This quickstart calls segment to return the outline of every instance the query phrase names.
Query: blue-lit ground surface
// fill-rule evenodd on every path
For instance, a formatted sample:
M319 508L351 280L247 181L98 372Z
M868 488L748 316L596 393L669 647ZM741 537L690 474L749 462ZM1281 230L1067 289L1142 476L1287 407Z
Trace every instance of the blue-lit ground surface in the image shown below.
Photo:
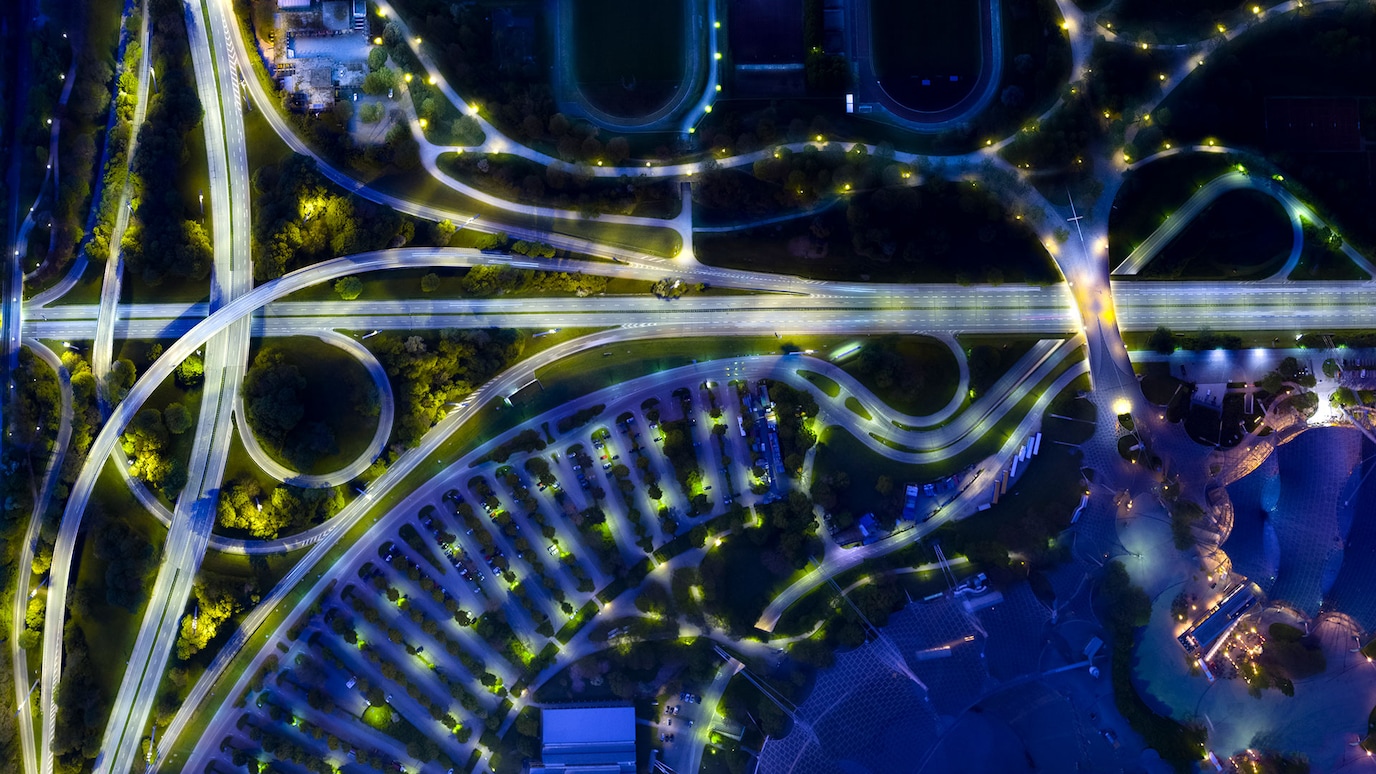
M1283 603L1312 618L1324 610L1345 612L1335 599L1324 601L1347 565L1347 552L1355 548L1361 556L1369 556L1376 547L1376 531L1369 523L1371 519L1357 519L1361 529L1353 530L1351 491L1361 475L1362 435L1352 428L1321 427L1308 430L1281 446L1259 468L1227 489L1234 506L1234 528L1223 548L1233 562L1234 570L1257 583L1273 602ZM1371 580L1368 569L1354 567L1344 584L1343 599L1353 603L1361 595L1355 587L1362 579ZM1368 593L1376 588L1367 584Z
M883 631L886 639L837 656L835 665L821 674L809 698L799 707L794 728L785 738L768 741L760 756L759 774L876 774L896 772L1023 772L1101 770L1113 756L1095 727L1094 682L1083 667L1057 671L1080 660L1087 629L1067 620L1062 636L1053 636L1049 613L1024 583L1008 591L1000 604L969 614L956 599L914 603L893 617ZM919 659L917 653L950 644L950 657Z
M1376 698L1376 669L1353 649L1376 629L1376 474L1376 447L1353 428L1315 427L1276 447L1250 474L1226 487L1234 517L1220 553L1205 550L1202 559L1171 547L1169 516L1154 502L1118 525L1127 548L1144 557L1124 560L1153 600L1153 617L1136 649L1133 670L1141 696L1155 708L1179 720L1200 719L1208 728L1211 749L1228 751L1254 747L1306 751L1313 771L1355 771L1366 762L1353 745L1366 735L1367 719ZM1297 681L1293 698L1271 689L1253 698L1242 679L1221 679L1212 684L1192 670L1174 637L1186 624L1170 616L1171 601L1183 590L1197 595L1201 609L1215 601L1225 585L1210 586L1207 575L1226 561L1236 577L1244 575L1265 590L1268 607L1254 623L1260 630L1276 622L1309 627L1325 652L1328 668L1320 675Z

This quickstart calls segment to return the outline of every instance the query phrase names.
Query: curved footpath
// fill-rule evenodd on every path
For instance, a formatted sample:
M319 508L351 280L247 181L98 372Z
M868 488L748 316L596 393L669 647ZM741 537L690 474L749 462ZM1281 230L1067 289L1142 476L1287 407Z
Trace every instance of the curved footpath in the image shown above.
M279 462L263 448L247 421L241 394L235 397L234 420L239 436L250 457L266 473L279 481L302 488L328 488L347 483L356 478L369 468L385 448L393 426L395 411L395 400L385 368L367 347L350 336L336 331L322 331L315 335L323 342L345 351L364 366L378 391L379 411L377 428L365 449L351 462L337 470L324 474L303 474Z
M1292 232L1292 249L1284 265L1264 281L1285 282L1298 265L1304 246L1303 226L1306 221L1320 227L1329 226L1315 211L1276 181L1236 171L1230 171L1213 179L1199 189L1158 228L1112 271L1114 275L1137 275L1168 244L1205 209L1224 193L1237 190L1254 190L1269 195L1281 205L1290 220ZM1132 168L1163 158L1185 152L1231 153L1229 149L1212 146L1190 146L1185 148L1174 148L1133 163ZM1345 243L1341 252L1372 277L1376 277L1376 265Z
M37 340L26 338L23 343L40 359L49 365L58 377L61 395L60 422L52 456L37 493L15 567L15 590L10 637L10 652L20 729L21 753L25 773L32 774L37 771L37 755L33 725L30 676L27 660L27 651L19 646L20 635L26 627L27 607L30 595L30 584L33 578L32 563L44 516L64 460L72 432L73 401L69 373L55 353Z
M1206 209L1225 193L1241 190L1253 190L1267 194L1282 205L1290 222L1292 233L1292 250L1284 266L1271 279L1284 279L1298 262L1303 246L1303 226L1297 207L1291 205L1293 197L1288 201L1280 195L1277 189L1269 185L1269 181L1261 182L1249 175L1232 170L1213 179L1193 193L1187 201L1168 216L1167 220L1130 253L1112 272L1116 276L1133 276L1139 274L1154 257Z

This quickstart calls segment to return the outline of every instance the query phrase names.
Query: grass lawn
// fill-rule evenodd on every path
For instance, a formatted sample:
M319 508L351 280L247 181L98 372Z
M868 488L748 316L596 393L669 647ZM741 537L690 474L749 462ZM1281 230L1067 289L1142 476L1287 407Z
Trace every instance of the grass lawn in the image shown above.
M798 374L819 388L828 396L834 398L838 396L840 392L840 387L835 381L823 375L811 371L799 370Z
M668 219L676 217L682 209L678 183L664 179L608 178L564 174L518 156L506 154L468 154L446 153L437 158L438 168L459 180L497 197L523 203L584 212L611 213Z
M1250 189L1225 192L1197 216L1144 267L1139 276L1145 279L1261 279L1276 273L1287 259L1293 244L1291 225L1284 208L1269 195Z
M229 449L224 476L224 480L228 481L241 476L248 476L256 480L264 490L269 491L280 483L261 469L248 453L239 434L237 426L234 427ZM350 490L349 495L354 494ZM247 534L239 536L247 537Z
M871 413L865 409L862 403L856 397L848 397L845 401L846 408L867 420L873 419Z
M595 105L614 114L631 117L659 108L674 92L685 75L683 65L686 30L684 26L686 0L660 0L646 3L641 0L564 0L572 3L572 30L560 32L573 38L574 71L583 95Z
M1159 160L1129 172L1115 198L1109 221L1109 245L1110 265L1117 265L1162 225L1168 214L1184 204L1196 190L1233 167L1235 159L1227 155L1204 153L1186 153Z
M1287 277L1291 280L1369 280L1371 277L1338 249L1328 244L1318 228L1306 223L1304 227L1304 241L1298 266Z
M350 463L366 449L377 428L377 417L359 416L354 399L356 394L370 395L374 404L380 400L375 387L365 368L352 356L333 346L311 337L284 337L271 339L270 346L284 353L287 361L296 367L308 383L303 393L310 398L304 402L305 413L296 429L302 429L310 423L322 422L332 430L336 446L335 452L318 456L304 473L317 474L330 472ZM281 457L279 453L263 444L275 458L295 469L295 464ZM256 339L250 363L264 347L265 341Z
M740 537L728 537L702 559L704 575L719 571L725 578L725 587L733 590L712 606L714 612L720 612L738 628L750 630L768 604L788 579L774 574L761 559L762 548L751 540Z
M591 217L584 221L522 216L497 210L461 194L420 170L411 173L385 175L369 181L368 185L378 191L454 210L460 213L477 213L488 227L499 230L505 228L535 228L593 240L603 243L638 250L664 257L675 257L682 248L680 236L673 229L605 223Z
M983 335L962 335L957 340L965 348L970 368L970 388L976 397L981 396L991 388L1000 378L1026 355L1040 339L1040 337L1018 337Z
M99 304L103 282L104 262L89 261L84 272L79 279L68 292L61 297L59 304ZM26 292L26 299L36 294L37 289L33 292Z
M617 385L636 377L708 360L754 355L775 354L811 349L822 351L838 346L844 340L834 336L791 336L782 340L769 336L730 336L707 338L682 338L633 341L590 350L568 357L539 370L536 375L544 387L543 391L521 407L522 414L533 416L584 394ZM798 365L805 365L807 360L800 360Z
M954 355L946 344L933 338L921 336L880 336L865 340L858 356L841 367L892 408L907 414L922 416L936 412L951 401L959 384L959 366Z
M243 119L250 174L263 166L278 165L295 154L282 140L271 126L262 109L255 104L252 109L243 113Z
M94 556L94 540L83 538L77 573L75 593L87 595L87 604L71 607L75 623L81 627L86 637L94 673L106 696L112 697L117 693L126 665L117 663L121 657L131 652L146 608L147 592L153 581L153 575L147 578L138 610L132 612L121 606L109 604L106 600L105 577L108 563ZM112 464L107 462L102 469L92 496L92 504L100 508L108 519L118 518L155 547L154 561L166 536L167 529L143 509L127 488ZM89 512L84 525L88 531L99 524Z
M982 190L971 186L931 182L916 189L888 189L854 195L847 206L836 206L816 214L731 233L704 233L694 236L694 254L702 263L716 267L780 273L825 280L892 282L1017 282L1048 283L1060 281L1059 271L1037 237ZM872 253L859 253L851 226L852 216L861 217L870 225L861 235L884 234L882 241ZM877 255L879 250L892 250L892 257Z
M1252 6L1258 6L1265 9L1278 4L1280 0L1121 0L1114 4L1107 16L1116 29L1125 30L1128 40L1136 40L1138 34L1149 32L1156 41L1190 43L1206 38L1214 33L1217 24L1222 23L1229 27L1250 16ZM1080 2L1076 4L1084 7L1088 3Z
M1182 146L1212 137L1221 145L1258 150L1276 167L1261 170L1265 175L1283 173L1287 187L1316 209L1351 243L1367 252L1376 241L1376 222L1370 215L1376 207L1376 193L1366 155L1357 150L1362 140L1371 141L1371 121L1363 120L1348 133L1338 129L1330 146L1300 136L1293 142L1279 142L1268 134L1268 100L1275 98L1352 98L1343 108L1369 118L1372 107L1371 67L1367 64L1376 52L1376 37L1370 32L1376 16L1368 3L1288 14L1283 22L1261 24L1213 55L1165 99L1158 111L1170 111L1169 140Z
M871 12L872 57L875 72L884 89L903 104L920 109L939 109L964 96L974 84L981 60L980 32L981 0L934 0L917 4L908 0L870 0ZM961 80L953 85L949 80L949 76L958 76Z
M1042 392L1062 373L1082 358L1077 356L1069 359L1049 375L1004 417L968 448L943 461L934 463L912 464L888 458L872 450L848 431L838 426L829 426L818 434L818 448L814 462L814 479L819 479L835 471L844 471L851 483L841 496L837 511L849 510L854 515L891 510L896 515L903 483L933 481L959 471L996 452L1031 410ZM889 479L894 485L894 492L884 496L875 488L881 476ZM903 450L899 445L877 439L886 445ZM1066 391L1074 394L1074 385Z

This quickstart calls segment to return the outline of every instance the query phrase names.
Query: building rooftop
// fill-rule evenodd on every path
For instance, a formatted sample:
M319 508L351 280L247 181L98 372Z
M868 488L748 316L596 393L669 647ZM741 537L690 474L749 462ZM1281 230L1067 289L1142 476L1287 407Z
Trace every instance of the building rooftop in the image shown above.
M632 706L604 706L594 707L546 708L542 710L543 742L542 761L546 769L559 770L555 767L575 768L582 774L600 774L604 772L617 772L626 766L633 770L635 765L635 714Z

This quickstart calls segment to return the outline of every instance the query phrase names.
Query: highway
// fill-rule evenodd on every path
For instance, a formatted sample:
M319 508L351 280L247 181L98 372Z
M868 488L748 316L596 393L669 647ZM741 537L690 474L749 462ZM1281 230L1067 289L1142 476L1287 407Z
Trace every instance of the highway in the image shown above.
M250 320L239 318L206 343L205 380L186 486L176 504L160 567L130 661L112 708L102 743L104 752L96 767L97 772L129 772L140 751L144 730L176 638L175 634L215 522L218 494L231 445L232 413L239 396L250 344ZM198 93L201 98L209 168L214 267L211 275L210 310L217 310L247 293L252 284L248 166L237 74L226 43L229 20L219 3L202 5L202 13L189 15L187 26Z
M809 297L773 295L689 296L669 302L646 296L598 296L586 298L503 298L272 302L253 321L255 335L311 335L326 329L364 330L505 325L535 329L560 326L622 324L640 321L709 318L715 313L773 315L783 329L804 330L828 315L864 323L882 318L928 331L1058 333L1073 331L1078 324L1075 308L1064 287L1002 286L996 289L935 284L920 290L879 291L872 294L831 293L828 285ZM1230 283L1225 293L1214 282L1157 282L1125 280L1110 284L1121 329L1146 332L1162 325L1180 330L1252 330L1290 332L1376 328L1376 308L1369 303L1373 282ZM120 307L117 335L132 338L177 338L203 320L204 305L150 304ZM87 340L94 332L96 308L90 304L44 308L45 320L29 319L25 328L40 339ZM348 257L309 268L319 283L357 271L380 269L376 263ZM448 265L445 256L419 254L406 259L407 266ZM307 279L291 285L305 287Z
M131 216L129 200L133 184L131 175L127 175L136 157L139 132L146 117L150 83L150 30L152 25L148 20L146 0L142 4L141 19L145 20L141 27L141 55L137 73L137 85L135 106L126 158L126 179L115 208L115 220L109 238L109 248L103 275L96 332L93 340L91 360L92 370L96 378L98 399L103 417L109 415L110 401L105 389L106 379L113 358L114 328L124 269L122 243Z
M337 470L318 475L302 474L277 461L259 443L256 435L248 425L241 395L237 397L233 414L238 435L250 457L266 473L279 481L305 488L324 488L345 484L362 474L383 451L392 428L395 411L395 399L385 369L373 354L360 341L342 333L321 330L316 336L326 344L343 350L363 365L371 378L378 393L379 413L376 430L368 445L355 460Z
M26 618L32 578L32 562L44 515L63 463L72 432L72 391L69 374L56 354L37 340L26 338L22 343L58 375L61 396L60 423L54 443L53 455L41 481L15 565L15 588L12 615L12 631L9 638L23 766L26 774L33 774L37 768L31 696L33 691L26 650L19 646L19 634L27 627Z
M111 294L98 305L33 305L23 332L39 338L96 339L105 356L116 337L177 338L112 411L73 487L57 538L43 648L41 771L51 774L55 698L59 686L63 623L78 530L102 463L117 449L119 434L156 388L185 357L205 346L207 376L188 485L177 504L151 600L104 736L97 771L123 773L135 767L151 706L205 547L235 546L209 536L251 335L308 335L344 337L330 331L490 326L530 328L607 327L612 329L555 346L517 365L475 392L468 405L447 417L354 503L321 528L271 544L239 544L241 551L311 547L309 553L247 618L162 737L171 746L244 643L282 600L312 598L300 595L315 564L367 514L369 504L412 472L487 400L503 395L533 377L536 369L574 352L638 338L737 333L985 332L1062 335L1084 330L1090 357L1059 374L1005 447L1005 454L1038 421L1042 408L1073 378L1092 370L1096 385L1122 391L1133 377L1119 331L1156 328L1284 331L1376 327L1368 283L1235 284L1222 293L1214 283L1111 283L1098 256L1069 244L1058 260L1071 287L904 286L822 282L705 267L688 258L670 261L638 251L540 231L479 222L471 226L618 260L613 264L578 261L532 261L460 250L419 248L371 253L323 262L250 291L248 176L236 63L248 70L251 55L224 0L212 0L188 21L198 89L205 107L215 265L209 304L118 305ZM399 268L487 264L597 273L653 281L667 276L758 292L764 295L695 296L668 302L649 297L444 299L416 301L282 301L293 292L348 275ZM913 443L938 460L1003 416L1065 360L1057 348L1007 385L1002 401L959 416L942 431L909 432ZM294 150L315 158L323 176L369 199L427 219L467 220L467 214L375 192L321 160L295 136L253 74L242 82L273 128ZM852 552L829 552L819 568L775 600L780 609L836 572L917 538L915 534ZM22 318L16 288L2 320L10 353ZM973 489L929 525L971 509L982 492ZM523 204L497 201L489 206L518 213ZM968 154L952 165L989 160L986 154ZM505 140L489 131L486 150ZM859 438L872 431L852 417ZM366 541L348 547L349 553L367 549ZM675 174L666 166L652 174Z
M580 398L464 451L460 459L446 462L441 474L432 476L383 514L370 513L371 502L385 496L397 482L433 455L447 437L481 408L478 399L447 417L423 439L421 446L403 455L365 494L345 507L330 522L308 552L246 618L244 623L219 653L163 736L173 741L192 720L213 685L239 651L271 615L289 623L308 608L340 568L347 569L376 550L376 543L366 539L343 545L343 555L329 556L342 538L369 517L389 524L438 499L455 481L446 471L466 472L472 463L528 426L538 426L597 402L609 405L634 404L647 394L660 394L681 383L699 383L706 378L783 378L801 389L817 389L793 372L796 368L816 368L820 360L772 355L709 361L636 378ZM521 363L498 378L505 385L521 384L538 368L568 356L575 351L619 340L613 331L564 342ZM1041 410L1066 385L1085 371L1083 360L1064 373L1038 400L1037 408L1020 421L1018 429L1001 453L1015 448L1040 421ZM829 413L828 422L842 424L862 435L859 416L846 409ZM212 726L201 738L219 740L235 712L219 712ZM239 681L219 696L237 696L254 674L253 667L241 671ZM198 770L196 761L165 761L160 757L157 764ZM483 386L482 395L501 395L499 384ZM1025 395L1034 386L1020 382L1017 395ZM272 650L260 646L254 653L255 660ZM281 638L287 624L283 623L271 636ZM284 602L292 606L287 612L274 612ZM1003 401L1007 411L1017 400ZM385 529L381 524L370 527L370 532ZM876 399L866 393L860 393L868 402ZM891 449L880 453L899 455Z

